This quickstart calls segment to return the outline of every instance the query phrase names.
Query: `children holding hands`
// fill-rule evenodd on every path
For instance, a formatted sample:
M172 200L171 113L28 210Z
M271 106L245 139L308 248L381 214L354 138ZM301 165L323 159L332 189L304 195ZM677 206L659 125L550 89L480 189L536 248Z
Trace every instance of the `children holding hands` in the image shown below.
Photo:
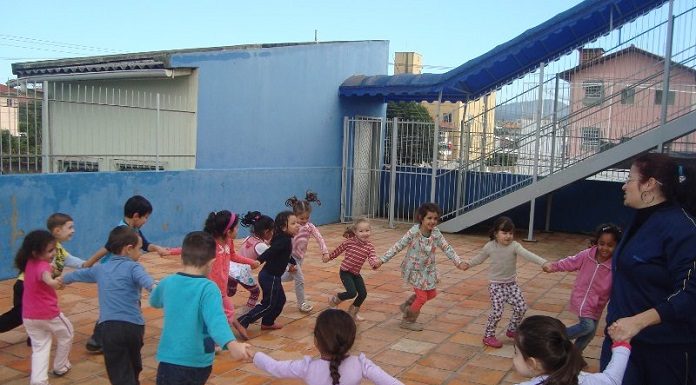
M609 299L612 282L612 257L615 247L621 241L622 231L614 224L602 224L597 228L594 239L590 248L582 251L577 254L552 263L548 262L542 266L543 270L548 273L563 271L578 271L573 289L571 293L570 306L571 311L579 317L579 322L567 328L568 337L575 340L575 344L581 353L594 337L600 317Z
M157 370L157 385L172 385L176 384L203 385L211 374L216 345L228 350L233 359L251 359L246 349L250 346L236 341L224 312L219 289L214 283L206 278L215 259L217 244L213 237L206 232L196 231L186 235L183 242L181 256L183 267L179 273L165 277L153 291L150 297L151 306L164 309L164 324L157 352L157 359L160 363Z
M300 360L278 361L261 352L256 352L253 356L254 365L277 378L297 378L309 385L360 385L365 378L377 385L404 385L387 373L369 359L362 353L357 356L348 354L355 340L356 330L356 325L352 317L344 311L336 309L327 309L318 315L314 330L314 343L321 356L318 360L307 356Z
M514 241L514 225L511 219L503 216L496 219L489 233L490 241L485 245L477 256L462 263L463 270L481 263L490 258L489 275L489 291L492 307L485 330L482 344L495 348L502 348L502 343L496 337L496 327L502 316L504 304L509 302L513 307L513 315L507 327L506 336L514 338L519 324L522 320L527 309L527 305L521 289L516 281L517 256L520 256L541 266L548 261L523 248L518 242Z
M334 251L322 258L324 264L345 252L346 256L340 266L339 276L346 290L345 292L339 293L330 298L329 303L330 307L335 307L341 302L355 297L355 299L348 309L348 313L358 322L364 319L358 315L360 307L367 296L367 292L363 278L359 273L366 259L372 267L376 266L376 255L374 247L370 241L371 228L369 221L365 218L360 218L352 225L347 228L343 235L347 239L340 244Z
M408 284L412 285L415 293L408 298L400 307L403 316L400 328L417 331L423 330L423 326L416 322L422 307L426 302L433 299L437 295L436 288L439 277L435 262L435 248L439 247L445 254L458 268L462 269L462 262L460 258L436 226L441 215L441 211L436 203L424 203L416 211L416 219L419 223L414 225L404 236L381 257L375 263L375 269L380 267L383 263L387 262L402 250L408 246L406 254L401 265L401 275Z
M141 289L152 290L156 283L138 261L141 255L142 239L132 228L125 226L118 226L110 232L106 247L110 254L107 261L86 269L82 269L66 274L62 279L66 285L76 282L98 283L99 311L99 325L102 335L102 350L109 380L114 384L139 384L138 378L142 368L142 360L140 352L143 345L145 324L141 309Z

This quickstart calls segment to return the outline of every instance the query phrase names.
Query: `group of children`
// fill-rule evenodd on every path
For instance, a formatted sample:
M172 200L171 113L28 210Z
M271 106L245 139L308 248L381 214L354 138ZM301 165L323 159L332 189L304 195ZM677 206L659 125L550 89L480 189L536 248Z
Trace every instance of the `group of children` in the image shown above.
M14 289L14 308L0 317L0 331L9 330L24 322L33 350L31 384L47 384L52 334L58 339L52 374L60 377L71 369L68 355L74 334L69 320L59 311L56 290L74 282L97 282L100 311L94 334L87 344L88 350L103 350L108 377L113 384L137 384L142 365L140 351L143 345L144 325L140 302L142 288L150 292L150 306L164 309L164 325L158 348L157 384L204 384L211 373L215 352L228 349L234 359L253 359L254 364L274 376L300 378L309 384L359 384L364 377L378 384L401 384L363 355L348 356L355 337L360 308L368 294L360 271L366 261L376 270L406 248L401 267L402 278L415 290L400 306L402 314L401 328L414 331L424 330L417 320L424 304L436 297L439 279L434 251L439 247L458 269L465 270L490 258L489 289L492 306L482 343L495 349L504 345L494 335L506 302L513 306L513 315L504 333L515 342L514 366L522 375L536 376L550 384L575 376L583 383L604 383L623 374L630 347L627 341L616 343L614 360L604 373L590 375L579 372L585 365L580 353L593 337L611 286L611 255L622 234L615 225L600 225L593 247L553 264L530 252L513 240L514 224L504 216L494 221L489 241L477 256L463 261L436 227L442 212L435 203L425 203L416 210L416 224L380 258L370 240L371 228L368 219L358 219L343 233L347 239L330 253L319 231L309 220L313 203L321 204L314 193L309 193L303 201L292 196L286 203L293 211L283 211L273 219L254 210L241 217L227 209L210 213L202 230L187 234L180 249L169 249L149 243L140 231L153 210L146 198L137 195L126 202L123 221L110 232L106 246L86 261L72 256L59 244L70 239L74 232L73 219L64 214L53 214L48 221L49 231L37 230L27 234L15 260L20 273ZM253 352L248 344L237 342L233 329L239 338L246 339L249 325L260 319L262 331L280 329L284 326L276 321L287 301L282 283L293 279L299 311L311 312L313 307L304 293L303 263L309 237L317 239L325 263L345 253L338 273L345 290L329 298L329 309L318 315L313 338L322 358L278 362L262 352ZM561 322L548 316L523 317L528 307L516 279L516 263L518 255L542 266L543 272L579 271L571 298L571 309L579 316L579 324L565 328ZM182 269L157 283L137 261L144 250L162 254L181 253ZM244 311L236 312L230 298L240 285L250 292ZM237 254L233 242L240 224L250 229ZM335 309L342 301L354 299L347 312ZM64 265L79 269L61 276ZM257 281L252 272L262 264Z

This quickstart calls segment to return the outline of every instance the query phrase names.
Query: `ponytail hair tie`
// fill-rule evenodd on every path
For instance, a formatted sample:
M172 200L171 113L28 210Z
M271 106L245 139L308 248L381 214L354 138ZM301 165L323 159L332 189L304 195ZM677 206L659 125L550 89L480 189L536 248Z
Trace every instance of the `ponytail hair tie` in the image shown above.
M680 184L685 182L686 181L686 177L684 173L684 170L682 165L678 165L678 180Z

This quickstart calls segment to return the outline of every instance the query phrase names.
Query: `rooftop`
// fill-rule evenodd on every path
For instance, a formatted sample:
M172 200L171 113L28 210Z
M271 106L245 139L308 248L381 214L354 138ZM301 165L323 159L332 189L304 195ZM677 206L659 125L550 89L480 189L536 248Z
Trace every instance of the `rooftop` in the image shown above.
M490 304L487 286L487 262L463 272L457 269L438 251L437 261L442 277L436 298L424 306L419 320L426 328L421 332L410 332L399 328L400 314L398 306L413 290L401 280L399 267L403 252L378 270L362 269L369 293L360 313L366 320L358 324L358 334L352 353L363 352L382 368L406 384L445 384L452 385L517 383L525 379L514 372L512 365L513 342L504 336L504 328L511 314L508 306L498 327L503 349L482 347L481 340ZM343 287L337 275L342 256L326 264L322 264L316 243L310 243L304 268L307 292L316 309L308 315L298 312L292 282L285 285L288 302L279 320L286 327L276 331L260 331L258 322L249 327L253 349L266 352L276 359L297 359L304 355L318 356L313 341L312 331L317 314L327 307L328 298ZM91 333L98 313L96 285L74 284L59 292L60 308L73 324L75 336L70 357L73 368L64 378L49 377L53 385L78 384L108 384L102 355L88 353L83 346ZM558 317L568 325L578 320L567 308L575 274L563 273L546 274L536 265L521 259L518 263L518 279L530 308L526 315L543 314ZM25 343L26 335L23 326L0 335L0 383L7 385L25 385L29 379L31 350ZM216 357L209 384L301 384L297 381L273 379L249 363L231 361L224 353ZM536 243L523 243L526 248L550 260L555 260L578 252L587 246L587 236L559 233L538 233ZM145 342L142 352L144 369L140 376L142 385L155 384L157 363L154 358L163 322L162 310L150 308L144 295L143 312L146 319ZM451 234L446 236L460 256L471 257L489 240L485 234ZM153 254L146 254L141 260L150 274L158 280L178 270L178 257L161 258ZM383 253L409 229L404 225L392 230L379 223L374 223L372 239L378 253ZM342 242L343 224L319 226L330 250ZM11 307L13 280L0 281L0 311L5 311ZM592 371L596 371L602 338L597 336L584 353ZM240 308L246 300L247 292L240 288L233 301ZM601 322L598 333L605 328ZM524 238L520 231L517 239Z

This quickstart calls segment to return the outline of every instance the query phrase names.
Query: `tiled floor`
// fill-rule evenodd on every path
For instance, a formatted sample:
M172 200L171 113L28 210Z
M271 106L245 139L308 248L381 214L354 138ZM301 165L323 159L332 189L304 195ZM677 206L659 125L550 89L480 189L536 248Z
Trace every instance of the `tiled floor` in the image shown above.
M481 340L489 306L486 273L487 263L464 272L457 269L439 251L438 266L443 278L438 287L439 296L424 306L419 320L425 324L425 331L410 332L399 328L400 314L398 306L411 292L411 288L404 284L398 271L403 252L377 271L362 270L369 292L360 314L367 319L358 325L358 335L353 351L364 353L383 368L406 384L511 384L524 380L513 371L511 359L513 347L502 331L511 313L507 308L499 327L499 336L504 343L503 349L483 348ZM312 329L316 315L327 306L327 299L342 287L337 273L341 257L325 265L321 262L316 244L310 242L307 259L304 266L307 292L316 309L308 316L297 311L292 282L285 285L288 301L279 321L286 325L282 330L261 332L257 323L249 328L253 348L267 352L277 359L294 359L306 355L318 355L313 345ZM51 378L51 384L108 384L102 355L88 353L83 345L91 333L98 311L95 285L74 284L59 293L60 307L73 323L76 333L70 358L74 369L63 378ZM566 308L575 275L564 273L546 274L536 265L519 260L518 277L530 308L527 314L546 314L558 317L568 324L577 319ZM25 345L25 330L21 327L0 335L0 383L9 385L28 384L31 349ZM274 380L249 363L235 362L222 353L216 359L208 384L300 384L300 381ZM525 247L548 259L554 260L577 252L587 246L587 237L579 235L538 233L536 243L524 243ZM140 376L142 384L154 384L157 364L154 357L162 325L162 311L149 307L144 299L143 310L146 320L145 345L142 350L144 369ZM458 234L445 236L461 256L472 256L488 241L485 234ZM160 258L151 254L141 259L151 275L158 279L177 271L180 262L177 257ZM377 222L373 227L373 241L378 253L382 253L404 234L408 227L403 225L393 230ZM330 249L340 244L344 226L339 224L319 227ZM0 281L0 312L10 308L13 280ZM601 338L597 337L585 351L591 370L596 369ZM246 293L241 287L233 301L240 306L246 301Z

